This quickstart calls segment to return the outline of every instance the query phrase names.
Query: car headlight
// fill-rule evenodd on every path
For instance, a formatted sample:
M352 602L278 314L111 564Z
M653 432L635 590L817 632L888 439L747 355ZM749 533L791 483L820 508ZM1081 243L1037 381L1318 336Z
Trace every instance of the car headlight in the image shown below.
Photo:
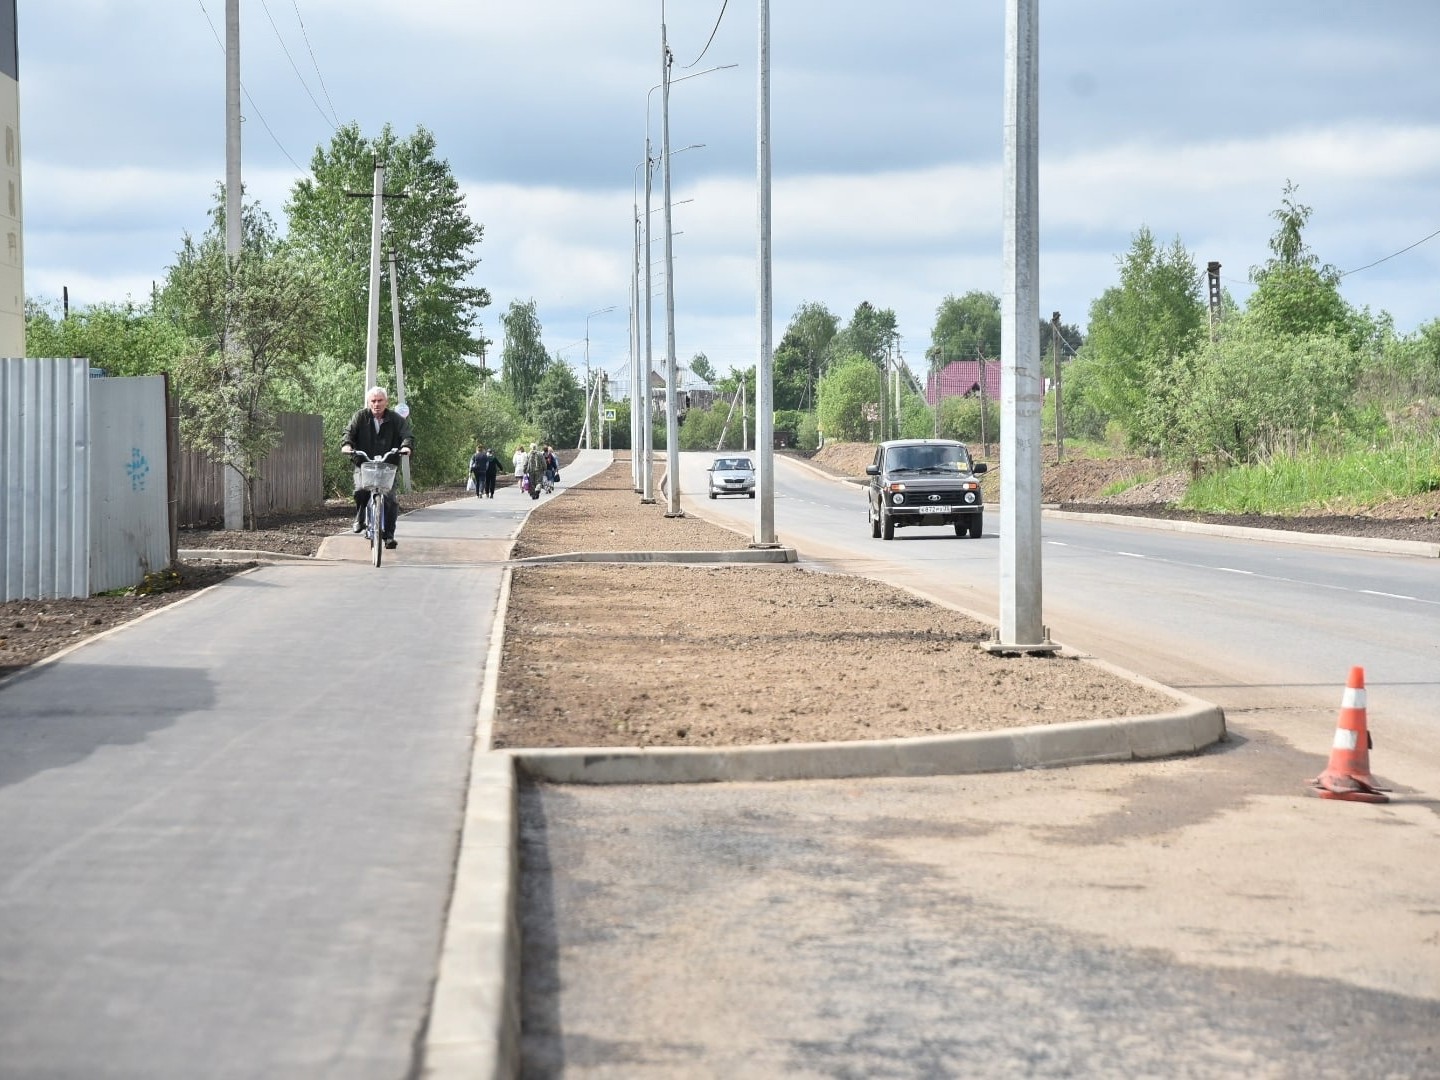
M900 492L895 492L892 496L892 504L899 505L904 502L904 495Z

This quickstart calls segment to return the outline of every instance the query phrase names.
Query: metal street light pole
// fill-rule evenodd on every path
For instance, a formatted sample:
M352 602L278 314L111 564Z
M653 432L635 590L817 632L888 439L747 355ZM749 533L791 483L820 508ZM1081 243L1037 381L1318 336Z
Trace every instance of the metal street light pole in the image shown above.
M585 425L585 449L591 449L592 431L598 429L591 429L590 424L589 396L590 388L588 384L590 376L589 347L590 338L589 333L589 322L592 317L615 311L615 306L611 305L605 308L587 314L585 325L585 361L587 376L586 399L587 403ZM597 392L597 402L595 414L597 422L600 416L600 405Z
M639 168L646 168L648 182L649 159L636 165L632 179L632 228L631 335L630 339L631 377L630 413L631 435L632 479L633 490L637 493L643 492L643 440L642 429L643 417L641 400L642 370L640 270L642 232L637 190Z
M1004 292L1002 300L1002 368L1000 582L1000 614L998 634L990 649L1025 654L1053 652L1056 648L1042 622L1041 600L1040 493L1041 383L1036 328L1038 318L1038 0L1006 0L1004 138Z
M667 416L667 467L669 471L669 516L682 516L679 511L678 468L678 433L676 419L673 305L673 289L670 285L673 256L671 242L668 108L669 88L673 84L716 71L734 68L736 64L720 65L671 80L670 75L670 58L666 36L664 0L661 1L661 21L662 81L647 92L646 117L646 162L652 162L649 126L650 95L657 89L662 90L662 154L664 185L667 299L667 331L668 347L666 384ZM643 503L654 503L651 475L653 453L653 427L649 378L654 365L651 347L651 274L649 233L650 223L650 168L647 167L646 204L646 278L645 471Z
M667 332L666 371L668 507L666 517L681 517L678 450L677 379L678 375L675 348L672 226L671 203L671 167L669 151L669 102L671 57L667 42L662 0L661 44L662 48L662 177L663 190L666 282L666 316Z
M774 442L772 340L773 328L771 260L771 184L769 33L769 0L759 1L757 124L758 219L758 293L759 349L756 384L756 445L759 462L755 541L752 547L777 547L774 520Z

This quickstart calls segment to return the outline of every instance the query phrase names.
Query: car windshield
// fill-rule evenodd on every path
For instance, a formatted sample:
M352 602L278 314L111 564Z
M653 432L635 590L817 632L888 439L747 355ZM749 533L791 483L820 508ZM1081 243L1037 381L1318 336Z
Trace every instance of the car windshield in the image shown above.
M717 471L744 471L753 469L751 462L747 459L717 459L712 468Z
M970 472L970 460L966 448L958 445L916 445L891 448L887 453L886 466L889 472L924 472L957 473Z

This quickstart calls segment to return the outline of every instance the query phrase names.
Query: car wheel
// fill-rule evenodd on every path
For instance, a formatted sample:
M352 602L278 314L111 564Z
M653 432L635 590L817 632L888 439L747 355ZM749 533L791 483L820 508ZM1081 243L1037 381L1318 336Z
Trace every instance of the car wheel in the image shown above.
M881 534L884 540L889 541L894 539L895 523L892 515L888 512L882 503L880 511L880 520Z
M881 527L879 519L876 515L873 508L867 500L867 517L870 523L872 538L881 538Z
M969 538L980 539L983 532L983 512L978 511L971 516L969 522Z
M954 532L957 537L965 537L968 533L968 522L964 518L953 522Z
M717 498L717 494L713 488L708 489L708 497L713 500Z
M749 498L753 499L756 497L756 493L754 491L750 491L752 492L749 492Z

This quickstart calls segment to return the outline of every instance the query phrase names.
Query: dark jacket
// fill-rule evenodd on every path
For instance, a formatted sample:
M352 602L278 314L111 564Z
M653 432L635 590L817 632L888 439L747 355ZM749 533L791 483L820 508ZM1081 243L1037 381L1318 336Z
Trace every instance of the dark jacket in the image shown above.
M377 457L397 448L413 448L414 441L409 420L386 408L377 433L369 408L362 408L354 414L342 443L364 452L371 457Z

